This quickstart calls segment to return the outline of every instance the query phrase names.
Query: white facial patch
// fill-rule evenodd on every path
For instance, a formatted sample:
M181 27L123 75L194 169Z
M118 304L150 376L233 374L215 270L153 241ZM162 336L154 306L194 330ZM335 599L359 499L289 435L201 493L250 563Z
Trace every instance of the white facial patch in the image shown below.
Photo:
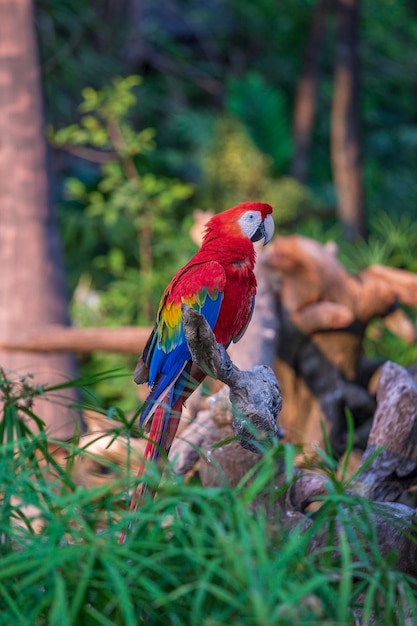
M247 211L239 218L238 222L243 232L250 240L258 229L262 222L262 214L258 211Z

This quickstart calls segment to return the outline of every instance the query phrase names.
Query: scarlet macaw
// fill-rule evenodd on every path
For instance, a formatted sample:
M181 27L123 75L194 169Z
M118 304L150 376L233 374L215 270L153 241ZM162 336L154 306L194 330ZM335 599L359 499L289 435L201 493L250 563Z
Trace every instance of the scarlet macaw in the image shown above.
M184 402L206 376L192 361L184 335L181 311L182 302L191 306L203 314L213 331L217 341L227 347L232 341L237 342L245 332L252 314L256 289L256 280L253 272L255 261L254 242L264 239L264 246L272 237L274 229L271 205L259 202L245 202L210 218L201 248L185 266L178 271L165 290L158 309L155 326L135 370L134 379L137 384L147 383L151 388L140 418L141 425L153 419L145 452L145 459L157 459L162 449L168 453L177 430Z

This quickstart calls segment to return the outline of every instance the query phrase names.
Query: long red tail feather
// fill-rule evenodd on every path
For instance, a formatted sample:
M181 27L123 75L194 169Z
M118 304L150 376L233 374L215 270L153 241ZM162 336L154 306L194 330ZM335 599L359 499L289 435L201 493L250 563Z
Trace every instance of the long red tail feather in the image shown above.
M144 454L144 458L139 467L138 472L138 478L142 477L145 472L146 466L149 461L156 462L163 450L168 454L177 431L181 416L181 410L183 399L180 397L171 409L165 403L158 407L152 417L152 421L147 443ZM135 487L130 499L129 511L132 512L136 511L142 498L145 494L148 486L146 482L143 481ZM119 539L119 543L124 543L126 537L126 533L122 533Z
M186 400L205 378L205 374L198 367L193 365L189 379L185 385L181 394L171 408L170 406L171 390L167 392L164 397L154 411L151 417L152 421L147 443L144 454L144 458L138 469L138 478L143 477L148 461L155 462L159 457L162 450L168 455L173 441L177 432L181 416L182 407ZM136 511L141 501L148 488L147 482L143 481L133 489L129 507L130 512ZM119 539L119 543L124 543L126 538L126 533L122 533Z

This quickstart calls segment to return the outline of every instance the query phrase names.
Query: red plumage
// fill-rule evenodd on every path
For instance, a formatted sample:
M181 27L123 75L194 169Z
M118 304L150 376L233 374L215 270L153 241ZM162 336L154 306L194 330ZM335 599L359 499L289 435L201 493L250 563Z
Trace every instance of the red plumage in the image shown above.
M245 331L251 317L256 289L256 279L254 274L255 254L253 242L264 238L266 244L273 234L272 208L269 204L257 202L246 202L214 216L208 222L201 248L187 264L179 270L167 287L162 297L155 326L135 371L135 381L139 383L148 382L151 390L142 413L141 423L152 417L152 423L145 458L156 459L161 448L168 452L178 426L182 406L186 399L204 378L203 372L196 366L192 364L182 325L181 304L185 302L200 311L211 325L217 341L227 347L231 341L238 341ZM190 373L196 385L189 384ZM143 494L144 486L138 493Z

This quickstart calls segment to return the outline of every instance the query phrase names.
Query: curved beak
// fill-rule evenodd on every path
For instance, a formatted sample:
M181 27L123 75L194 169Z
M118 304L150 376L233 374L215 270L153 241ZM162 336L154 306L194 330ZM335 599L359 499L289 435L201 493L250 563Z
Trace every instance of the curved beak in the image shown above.
M271 215L267 215L267 217L262 222L254 234L251 238L251 242L257 242L264 238L264 246L271 240L274 233L274 223L273 219Z

